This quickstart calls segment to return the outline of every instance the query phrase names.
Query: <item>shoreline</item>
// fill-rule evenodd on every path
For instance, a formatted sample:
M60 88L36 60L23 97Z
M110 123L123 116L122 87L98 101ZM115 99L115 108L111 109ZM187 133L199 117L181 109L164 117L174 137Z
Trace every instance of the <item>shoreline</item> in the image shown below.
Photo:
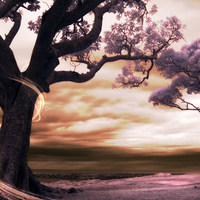
M60 190L59 199L80 200L78 199L85 200L143 200L170 200L168 199L177 200L200 200L200 174L180 174L175 175L168 173L159 173L157 174L130 178L126 178L105 180L94 179L90 180L75 181L61 180L57 182L46 184L45 185L55 188L59 188ZM71 189L73 189L71 193L70 194Z
M46 192L44 196L36 195L32 193L28 193L21 190L17 190L12 187L7 188L7 184L2 184L0 194L1 197L6 197L2 199L14 199L11 197L21 197L17 199L35 199L66 200L64 199L73 200L118 200L170 200L200 200L200 174L196 173L177 174L165 173L158 173L153 175L145 174L139 174L133 173L125 176L135 176L128 178L117 173L112 174L112 180L110 172L108 177L104 175L104 180L96 179L87 179L92 177L82 172L81 176L86 180L61 180L54 182L47 183L41 182ZM92 173L93 177L94 178L96 177L97 173ZM48 174L48 176L52 176Z

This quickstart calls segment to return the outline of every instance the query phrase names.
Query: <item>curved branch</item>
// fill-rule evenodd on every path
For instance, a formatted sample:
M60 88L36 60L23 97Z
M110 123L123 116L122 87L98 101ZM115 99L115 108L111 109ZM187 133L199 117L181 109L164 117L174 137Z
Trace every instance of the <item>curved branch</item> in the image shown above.
M27 77L40 85L40 83L38 83L45 79L44 78L49 76L52 70L52 64L48 64L52 62L52 60L56 55L54 48L50 47L54 36L55 30L58 24L62 18L68 8L71 4L72 0L56 0L51 8L45 13L44 14L42 18L42 21L38 35L33 51L31 58L30 64L26 72Z
M169 101L168 103L163 102L159 104L162 105L167 106L172 108L176 108L182 111L196 111L200 112L200 108L196 106L190 102L187 101L182 98L177 98L182 101L180 102L185 104L185 108L180 106L179 104ZM191 107L191 108L189 107L190 105Z
M177 64L175 64L177 63L173 60L170 61L182 72L185 73L188 77L196 79L199 84L200 84L200 80L198 76L199 75L195 76L190 74L191 73L195 73L196 72L196 74L200 73L198 71L195 71L185 70L185 69L181 67Z
M200 112L200 108L196 106L192 103L187 101L182 98L179 98L182 102L183 103L186 105L186 108L181 108L179 107L180 110L195 110L199 112ZM190 105L192 108L189 108Z
M73 0L57 0L53 5L42 17L42 21L41 25L35 45L33 53L33 57L40 55L42 53L47 52L48 49L52 42L53 38L55 34L54 33L56 28L63 16L67 9L70 5L72 1Z
M18 4L21 3L32 2L35 0L7 0L6 3L4 3L0 1L0 18L4 17L10 10Z
M166 103L164 102L163 101L161 105L167 106L173 108L178 108L180 110L185 110L177 104L171 101L170 101Z
M146 80L150 79L149 78L150 73L153 68L154 64L154 59L152 58L150 59L149 59L151 63L151 66L147 69L149 70L144 71L147 73L145 77L143 77L143 79L135 85L131 87L138 87L142 85L145 81Z
M96 41L99 36L101 32L102 27L103 15L107 12L108 12L111 7L115 2L115 5L118 1L119 0L115 0L114 2L110 3L109 3L104 6L100 8L97 8L93 11L95 16L95 20L94 21L92 30L86 35L81 37L78 39L70 41L66 41L54 44L55 45L51 45L58 51L58 57L59 57L76 52L80 51L88 47L94 42Z
M111 57L103 56L101 60L95 65L91 68L90 67L90 71L84 74L80 74L76 72L70 71L55 71L51 74L47 80L46 85L48 85L48 86L55 83L65 81L70 81L78 83L81 83L86 82L92 79L95 75L102 67L105 63L112 62L120 60L151 60L156 59L156 57L150 56L142 56L144 55L138 56L120 55ZM150 66L148 74L152 68L152 66ZM152 62L153 64L153 61Z
M13 18L14 24L9 33L7 34L9 35L6 35L5 41L8 45L9 47L10 45L17 33L20 27L21 23L21 14L17 12L14 14L14 20Z
M76 72L72 71L54 71L48 79L47 81L47 85L49 85L60 82L65 81L69 81L79 83L83 83L88 81L94 77L94 74L90 72L89 72L85 74L80 74Z
M18 66L13 53L11 49L9 47L5 41L5 39L4 41L0 35L0 66L1 64L0 71L0 75L7 76L9 77L14 75L15 76L19 76L20 74L20 70L19 72Z
M57 28L56 32L65 27L76 22L77 21L85 15L96 8L98 5L106 1L104 0L84 0L84 2L77 6L74 10L67 12L66 13L63 18L60 22ZM117 4L120 1L118 0L113 0L104 5L104 9L109 9L105 12L108 12L110 8ZM142 0L135 0L135 1L139 6L144 8L145 6L145 5ZM123 0L125 1L127 0ZM145 9L146 11L146 8Z
M108 57L104 55L103 58L105 58L106 62L111 62L121 60L133 60L131 61L136 60L142 60L146 61L149 60L153 60L157 59L157 56L151 55L153 56L139 55L135 56L127 55L118 55L110 57Z
M50 86L52 84L59 82L66 81L70 81L78 83L81 83L86 82L92 79L95 75L101 68L106 62L107 61L107 57L104 56L99 63L94 66L94 67L90 69L90 71L85 74L80 74L76 72L70 71L54 71L47 80L46 83L46 85Z
M57 32L61 29L69 25L74 23L84 16L85 15L96 8L99 4L105 1L106 0L85 0L82 4L77 6L74 10L66 12L64 16L58 25L56 29L56 33Z
M102 24L102 19L103 21L102 15L100 12L96 12L95 17L95 19L92 30L85 36L81 37L78 39L70 41L63 42L57 43L52 45L58 52L57 56L59 57L76 52L83 50L88 47L94 42L96 41L99 36L100 32L101 34Z

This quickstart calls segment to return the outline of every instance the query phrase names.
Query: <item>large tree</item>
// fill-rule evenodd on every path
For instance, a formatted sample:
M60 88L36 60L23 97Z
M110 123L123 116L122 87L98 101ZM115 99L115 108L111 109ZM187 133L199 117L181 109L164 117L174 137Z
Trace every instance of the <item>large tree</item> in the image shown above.
M6 22L11 19L12 25L9 32L4 35L0 36L0 105L3 112L2 123L0 135L0 179L16 187L31 191L38 193L42 193L42 188L39 182L35 180L30 169L27 164L27 154L29 147L29 143L34 106L38 97L41 93L50 93L49 85L62 81L70 81L78 83L86 82L93 78L105 63L122 60L127 61L127 66L122 69L126 77L119 77L119 79L124 85L128 85L131 81L138 85L142 84L147 79L156 59L157 59L159 52L167 48L171 43L179 41L182 37L181 31L183 27L176 17L172 17L158 23L151 22L150 15L156 13L156 5L148 10L147 5L148 0L63 0L47 1L48 5L48 10L44 11L41 17L39 16L37 22L29 21L28 28L36 33L37 37L27 69L23 70L19 68L11 47L12 42L19 31L22 18L22 12L25 19L28 12L36 12L40 10L40 2L36 0L0 0L0 18ZM80 67L87 67L87 72L82 74L75 70L70 71L67 65L65 71L59 71L55 70L59 63L59 58L63 58L72 62L77 66L81 63ZM101 34L104 13L110 13L112 18L116 16L115 22L107 32ZM100 60L95 60L90 52L102 49L99 45L103 42L104 53ZM142 73L144 76L141 80L131 74L128 69L135 70Z

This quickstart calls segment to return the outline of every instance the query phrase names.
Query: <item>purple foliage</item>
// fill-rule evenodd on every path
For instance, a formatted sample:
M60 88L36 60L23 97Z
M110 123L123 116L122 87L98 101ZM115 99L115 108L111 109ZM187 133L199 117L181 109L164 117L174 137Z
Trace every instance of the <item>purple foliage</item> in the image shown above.
M188 45L183 46L179 52L174 51L176 50L171 49L163 51L163 52L156 62L157 69L163 74L165 78L172 79L172 83L168 87L160 89L153 92L149 99L150 102L153 102L154 105L164 105L172 107L176 107L183 110L189 110L193 109L199 111L198 107L190 102L186 101L183 97L185 90L189 94L200 94L200 39L197 40ZM184 103L185 107L182 106L177 102L181 100L181 103ZM168 101L165 99L170 99L174 106ZM174 91L178 91L175 94Z

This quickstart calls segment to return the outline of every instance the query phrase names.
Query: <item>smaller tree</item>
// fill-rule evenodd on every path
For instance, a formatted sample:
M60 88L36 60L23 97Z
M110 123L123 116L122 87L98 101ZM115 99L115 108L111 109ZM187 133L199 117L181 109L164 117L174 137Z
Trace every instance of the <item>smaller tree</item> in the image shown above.
M177 108L181 110L196 110L200 112L200 107L189 101L184 98L184 93L191 94L200 94L200 39L198 39L189 45L183 46L181 50L177 52L172 49L167 50L163 52L161 56L157 59L156 64L158 71L160 71L164 77L168 79L172 79L172 83L169 86L155 90L151 95L149 99L150 102L153 102L153 105L162 105Z

